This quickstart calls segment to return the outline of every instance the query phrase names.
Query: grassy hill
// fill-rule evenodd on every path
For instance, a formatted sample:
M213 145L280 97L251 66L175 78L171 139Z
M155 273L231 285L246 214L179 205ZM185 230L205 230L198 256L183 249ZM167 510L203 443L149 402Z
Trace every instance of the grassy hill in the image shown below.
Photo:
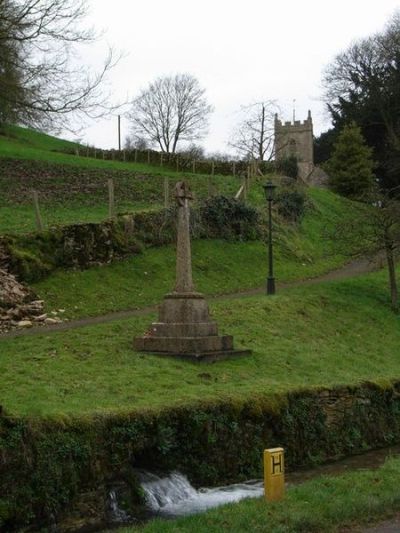
M87 270L60 270L52 273L48 278L33 284L33 288L46 303L47 310L64 309L66 318L77 318L147 306L159 302L163 295L173 287L175 272L175 251L174 244L157 248L143 248L142 253L111 264L93 267ZM348 215L355 207L353 203L342 199L328 191L308 189L309 204L301 224L290 224L276 216L275 271L278 282L287 282L319 275L342 265L348 258L335 250L335 221ZM193 241L193 259L194 277L197 288L206 294L211 295L228 293L261 287L265 284L267 264L266 244L260 240L240 242L213 239Z
M222 332L234 334L237 346L253 349L253 355L200 368L198 364L133 352L132 339L147 330L155 314L57 333L45 333L35 336L0 340L0 402L6 411L12 413L49 415L58 413L79 414L97 412L158 409L201 401L269 396L294 389L355 383L367 380L389 380L400 377L400 361L398 355L400 340L399 318L391 312L387 302L385 273L376 273L357 279L286 290L273 297L262 296L216 302L211 306Z
M395 346L400 340L394 324L397 320L386 307L385 283L381 274L369 278L318 287L292 290L270 299L260 298L227 301L212 304L221 329L235 334L238 345L252 348L255 356L238 361L229 361L213 367L211 381L198 378L197 366L152 357L132 355L131 339L147 329L151 316L63 333L2 341L0 402L8 411L23 413L88 412L93 409L138 408L164 406L166 387L172 392L171 402L192 401L205 395L214 398L229 396L234 389L238 395L266 391L278 392L293 387L350 382L381 376L386 379L399 376ZM48 310L64 308L66 318L78 318L154 304L173 286L175 253L172 245L146 249L144 253L121 262L82 271L59 271L33 286L37 293L46 300ZM342 264L346 258L336 253L334 235L335 221L348 215L357 206L327 191L308 188L308 207L301 225L287 223L276 216L276 273L279 281L289 281L317 275ZM221 294L259 287L266 282L266 252L264 242L236 242L209 240L194 242L194 275L198 289L208 294ZM0 160L14 165L15 181L3 174L1 178L6 200L14 214L20 204L24 208L24 185L47 187L47 203L54 212L74 195L91 197L94 210L98 208L101 195L93 184L110 176L110 169L101 174L100 166L95 172L76 166L44 164L7 159ZM164 176L126 172L115 161L112 172L132 206L139 201L147 208L153 208ZM21 151L25 142L32 150L49 154L64 142L17 129L11 130ZM264 205L261 183L253 182L249 201L258 206ZM215 183L232 193L238 185L237 178L216 176ZM200 195L207 194L207 181L199 175L188 176L193 187ZM272 380L267 368L273 361L278 370ZM155 367L163 369L158 384L153 381ZM80 370L79 386L75 385L77 363ZM376 342L383 334L388 338L386 344Z
M62 153L64 149L82 148L78 144L65 141L34 131L14 126L5 128L0 133L0 233L22 233L35 230L35 218L32 197L32 189L38 190L43 220L46 226L82 222L97 222L108 217L108 199L107 182L109 178L114 178L116 207L117 212L121 212L160 208L164 201L164 178L170 179L170 196L172 196L174 183L184 176L190 181L193 190L198 198L206 197L210 190L231 195L236 193L240 185L240 178L227 176L207 176L199 174L183 173L141 163L112 161L79 156ZM252 201L262 201L262 195L257 191L250 191Z

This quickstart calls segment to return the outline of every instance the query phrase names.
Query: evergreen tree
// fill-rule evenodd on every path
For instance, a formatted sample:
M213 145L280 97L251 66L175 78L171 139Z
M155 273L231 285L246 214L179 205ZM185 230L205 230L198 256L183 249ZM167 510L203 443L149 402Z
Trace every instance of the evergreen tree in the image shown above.
M328 161L324 167L330 176L329 181L330 187L336 192L344 196L354 199L361 199L369 192L373 189L375 182L374 169L375 165L372 156L372 149L367 146L360 129L354 122L345 126L340 134L333 148L332 156Z

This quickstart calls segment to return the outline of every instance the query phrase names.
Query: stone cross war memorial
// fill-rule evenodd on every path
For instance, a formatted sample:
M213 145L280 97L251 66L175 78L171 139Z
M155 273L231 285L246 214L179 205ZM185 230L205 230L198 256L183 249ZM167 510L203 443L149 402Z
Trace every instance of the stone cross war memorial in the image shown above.
M134 346L137 351L149 352L156 354L176 356L185 359L211 362L234 356L251 354L250 350L235 350L233 344L233 337L229 335L219 335L217 323L211 319L208 305L204 296L195 290L192 275L191 246L190 235L190 202L193 196L187 183L183 181L176 183L175 192L175 198L177 205L177 240L176 263L176 282L175 289L164 297L163 301L159 307L159 321L152 323L148 331L141 337L135 338Z

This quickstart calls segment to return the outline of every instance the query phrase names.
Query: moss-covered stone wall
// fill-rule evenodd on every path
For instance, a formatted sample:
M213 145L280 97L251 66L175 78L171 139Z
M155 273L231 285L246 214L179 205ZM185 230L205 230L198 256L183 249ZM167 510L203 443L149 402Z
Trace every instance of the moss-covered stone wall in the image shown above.
M43 232L37 232L29 234L0 237L0 267L8 270L22 281L31 282L44 278L57 268L86 268L94 264L104 264L125 256L140 253L144 246L159 246L176 242L176 216L175 207L163 210L122 215L99 223L85 223L63 226L57 226ZM255 239L258 235L258 212L253 208L236 201L221 197L216 197L207 201L199 208L191 210L191 232L193 238ZM219 218L214 215L217 211Z
M85 268L93 264L108 263L117 258L125 255L140 252L141 248L132 232L126 231L126 220L122 217L100 223L90 223L56 227L44 232L40 232L18 236L8 236L1 238L0 243L3 255L7 257L5 268L22 280L29 282L38 280L45 277L57 268Z
M154 413L109 414L78 418L61 417L57 419L19 418L2 413L0 422L0 530L9 531L30 524L61 524L61 531L74 516L78 524L107 522L107 495L111 487L124 486L122 505L135 515L141 507L141 495L134 469L141 468L167 472L175 468L186 474L194 485L211 485L262 477L262 452L264 448L279 445L285 447L287 466L292 469L400 442L400 382L381 386L370 384L326 390L306 390L275 397L255 397L242 402L201 403Z

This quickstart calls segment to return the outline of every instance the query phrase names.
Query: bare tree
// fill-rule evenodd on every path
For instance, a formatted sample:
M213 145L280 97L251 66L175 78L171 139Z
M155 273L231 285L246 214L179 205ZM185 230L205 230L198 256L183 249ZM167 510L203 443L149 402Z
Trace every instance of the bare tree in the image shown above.
M192 143L185 147L186 148L182 148L177 152L182 156L192 160L197 160L197 161L206 159L205 158L205 152L204 148L200 145L193 143Z
M201 88L197 79L189 74L177 74L177 75L158 78L145 89L140 94L134 101L129 115L132 122L132 130L135 135L145 137L154 145L158 146L164 153L176 153L178 141L192 141L201 138L205 135L208 124L208 117L212 110L205 97L205 90Z
M276 102L272 100L267 100L242 107L241 112L245 115L236 128L229 143L232 147L236 149L241 156L246 159L258 161L270 160L273 156L274 136L274 122L275 114L280 111Z
M124 145L124 149L127 150L134 150L136 149L142 151L149 149L149 144L147 140L145 138L136 136L128 135L125 138Z
M90 72L87 66L79 63L77 46L92 43L98 37L93 30L80 26L87 14L86 0L0 0L0 122L17 121L22 124L49 129L66 127L73 116L81 120L85 117L92 118L102 116L109 110L107 103L108 95L104 94L103 84L110 69L116 63L111 49L99 72Z
M396 274L396 263L400 250L400 201L396 199L394 190L376 190L364 195L363 200L367 204L352 212L346 217L336 221L335 226L335 233L337 245L337 251L347 255L351 249L351 255L362 257L366 255L377 256L381 255L385 258L388 274L391 306L394 312L399 312L399 295Z

